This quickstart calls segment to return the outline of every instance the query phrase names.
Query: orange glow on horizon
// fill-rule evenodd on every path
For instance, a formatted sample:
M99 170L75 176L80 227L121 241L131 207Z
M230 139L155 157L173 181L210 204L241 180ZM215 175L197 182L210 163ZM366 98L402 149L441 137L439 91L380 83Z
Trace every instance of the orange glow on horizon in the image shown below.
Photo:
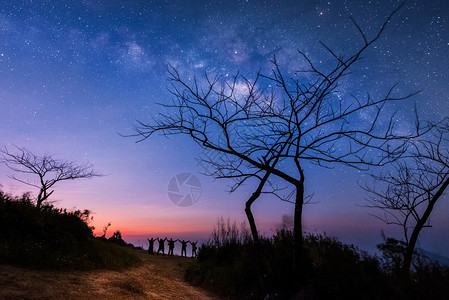
M111 236L115 231L119 230L122 235L130 236L133 235L146 235L151 236L158 235L183 234L189 233L190 234L208 234L212 231L212 227L204 228L197 226L192 225L191 227L181 226L167 226L163 225L157 226L122 226L118 225L109 227L107 231L107 237ZM102 236L103 234L102 228L95 227L94 234L96 236Z
M103 227L111 221L111 225L107 230L107 235L108 237L118 230L123 236L138 235L158 236L174 234L204 234L209 235L213 229L216 219L215 217L207 218L198 218L186 217L182 218L174 216L166 216L162 217L152 216L145 218L139 218L131 219L125 218L115 215L115 219L109 212L108 216L112 218L98 217L89 223L90 225L95 227L94 234L97 236L103 236Z

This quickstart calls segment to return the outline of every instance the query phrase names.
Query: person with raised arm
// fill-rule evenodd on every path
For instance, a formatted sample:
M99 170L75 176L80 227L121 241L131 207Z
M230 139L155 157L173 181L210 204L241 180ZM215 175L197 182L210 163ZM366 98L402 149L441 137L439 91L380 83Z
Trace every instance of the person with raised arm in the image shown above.
M192 247L192 257L196 257L197 255L197 242L199 241L194 241L196 242L190 242L190 243Z
M165 255L165 240L167 240L167 238L162 239L156 238L156 239L158 242L158 249L156 254L158 255L160 251L163 255Z
M168 255L174 256L172 255L174 255L173 250L174 250L175 242L171 237L169 241L168 239L168 248L169 246Z
M149 241L149 246L148 250L149 254L153 255L154 253L154 249L153 251L154 245L154 243L156 239L153 238L149 239L147 237L148 243Z
M180 240L178 239L177 241L181 242L181 256L183 256L187 257L186 251L187 247L187 243L190 243L190 241Z

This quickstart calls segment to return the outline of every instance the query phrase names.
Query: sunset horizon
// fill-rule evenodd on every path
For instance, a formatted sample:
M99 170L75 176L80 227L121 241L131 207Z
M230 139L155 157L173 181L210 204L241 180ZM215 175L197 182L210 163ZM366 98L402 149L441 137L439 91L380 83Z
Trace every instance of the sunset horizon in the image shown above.
M441 0L305 1L286 0L174 1L73 0L69 1L19 0L0 3L0 206L5 229L0 228L0 261L18 268L97 270L109 283L112 293L97 288L85 297L152 297L179 298L179 294L164 294L165 285L202 300L217 296L254 299L329 298L334 288L342 295L362 295L367 289L380 299L398 299L429 294L426 278L438 278L432 287L449 280L449 168L449 2ZM151 282L112 277L101 269L129 271L129 279L147 275ZM80 296L72 287L63 295ZM157 270L166 268L175 268L165 275ZM154 257L165 250L168 258ZM58 280L68 279L57 273Z

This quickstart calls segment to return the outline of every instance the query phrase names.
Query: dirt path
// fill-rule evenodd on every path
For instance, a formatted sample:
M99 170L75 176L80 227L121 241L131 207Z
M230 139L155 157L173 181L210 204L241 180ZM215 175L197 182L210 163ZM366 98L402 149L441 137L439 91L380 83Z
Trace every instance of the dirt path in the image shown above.
M152 256L143 251L135 250L143 262L136 267L121 271L98 270L94 271L36 271L0 265L0 299L199 299L215 299L217 298L200 289L189 285L183 281L183 271L191 259L182 257Z

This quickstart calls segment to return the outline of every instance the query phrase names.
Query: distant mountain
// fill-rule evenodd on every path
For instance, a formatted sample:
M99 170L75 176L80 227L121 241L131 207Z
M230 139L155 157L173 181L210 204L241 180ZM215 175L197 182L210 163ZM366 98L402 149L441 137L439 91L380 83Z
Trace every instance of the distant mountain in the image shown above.
M417 248L417 253L418 253L422 256L423 256L427 257L430 261L434 262L438 262L441 265L448 266L449 268L449 257L444 256L437 254L434 253L421 248Z

